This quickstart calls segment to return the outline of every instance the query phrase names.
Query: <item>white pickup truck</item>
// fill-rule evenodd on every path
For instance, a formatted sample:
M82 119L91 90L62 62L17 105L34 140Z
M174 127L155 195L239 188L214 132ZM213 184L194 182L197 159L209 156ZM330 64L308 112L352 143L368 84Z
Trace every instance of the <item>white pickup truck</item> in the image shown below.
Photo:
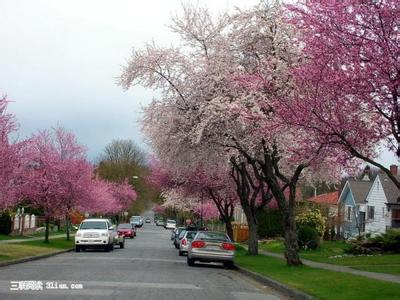
M118 244L120 248L124 248L125 240L123 236L119 236L117 232L108 219L85 219L81 223L77 232L75 236L75 251L79 252L88 248L101 248L108 252L114 250L114 244Z

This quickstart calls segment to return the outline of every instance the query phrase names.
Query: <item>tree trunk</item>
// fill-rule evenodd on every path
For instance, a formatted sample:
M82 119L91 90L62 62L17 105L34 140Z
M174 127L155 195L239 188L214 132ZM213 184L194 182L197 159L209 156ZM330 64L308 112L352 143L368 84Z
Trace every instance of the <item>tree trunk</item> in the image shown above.
M49 243L49 226L50 221L49 217L46 217L45 222L45 241L43 242L48 243Z
M258 225L255 219L253 218L248 218L249 235L248 246L248 254L253 255L258 255Z
M232 241L234 240L233 231L233 227L231 221L231 219L229 218L224 218L225 225L226 231L227 234Z
M297 230L293 210L288 210L284 212L284 228L285 232L284 236L285 238L284 242L285 246L285 257L287 261L287 264L292 266L295 265L301 265L302 263L300 259L298 251L299 251Z
M70 240L70 218L68 213L66 216L66 239L69 240Z

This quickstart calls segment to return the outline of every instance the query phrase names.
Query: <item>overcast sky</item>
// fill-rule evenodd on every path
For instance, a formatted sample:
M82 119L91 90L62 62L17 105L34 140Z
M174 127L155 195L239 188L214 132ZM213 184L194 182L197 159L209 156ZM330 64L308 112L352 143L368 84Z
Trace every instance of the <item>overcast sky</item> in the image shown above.
M111 140L119 138L132 139L144 147L144 139L140 132L139 120L141 112L141 107L147 104L156 93L137 87L124 91L115 84L115 79L120 73L121 67L129 57L133 47L140 48L147 42L154 40L157 44L170 45L176 41L176 37L167 29L171 15L180 11L182 1L170 0L117 0L113 1L91 0L34 0L0 0L0 93L8 95L9 100L13 101L9 107L9 111L15 114L20 125L21 138L29 135L37 130L49 128L58 124L74 132L78 138L79 142L86 145L91 159L96 158ZM254 0L202 0L195 2L216 12L238 6L243 8L259 2ZM385 163L394 162L394 158L387 154L384 158Z

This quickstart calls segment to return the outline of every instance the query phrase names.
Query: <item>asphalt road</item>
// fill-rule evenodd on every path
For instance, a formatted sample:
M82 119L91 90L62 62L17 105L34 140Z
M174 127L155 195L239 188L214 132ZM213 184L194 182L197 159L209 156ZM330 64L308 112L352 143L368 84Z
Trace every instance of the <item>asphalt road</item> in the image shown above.
M147 299L191 299L230 299L284 299L284 297L271 289L264 287L232 270L225 269L221 266L204 264L193 267L186 266L186 257L179 257L170 240L170 231L152 224L145 224L138 231L137 237L133 240L126 239L126 249L117 249L112 252L90 251L78 253L72 252L40 260L0 268L0 299ZM43 283L43 290L11 290L13 281L39 281ZM71 284L78 284L77 289L71 289ZM49 290L46 286L55 288ZM61 289L67 286L69 289Z

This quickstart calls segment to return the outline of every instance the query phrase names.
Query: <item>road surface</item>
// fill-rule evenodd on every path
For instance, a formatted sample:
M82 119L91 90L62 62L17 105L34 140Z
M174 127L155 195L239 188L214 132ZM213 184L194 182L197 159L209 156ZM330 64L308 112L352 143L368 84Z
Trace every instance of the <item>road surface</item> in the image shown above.
M146 224L138 230L137 236L134 240L126 239L126 249L117 249L112 252L92 251L78 253L72 252L40 260L0 268L0 299L141 299L145 300L158 299L208 299L228 300L241 299L284 299L284 297L271 289L261 286L233 270L225 270L222 266L205 264L192 267L186 266L186 257L179 257L170 240L170 231L152 224ZM30 288L38 288L38 283L43 282L43 290L10 290L19 284L13 281L34 281ZM71 289L71 284L75 284L75 289ZM70 289L61 289L66 287Z

